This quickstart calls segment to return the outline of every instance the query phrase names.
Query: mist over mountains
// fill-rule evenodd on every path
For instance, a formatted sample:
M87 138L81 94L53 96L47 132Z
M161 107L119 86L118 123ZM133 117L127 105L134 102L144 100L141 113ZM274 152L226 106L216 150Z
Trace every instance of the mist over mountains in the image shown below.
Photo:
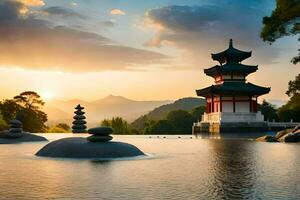
M65 123L70 124L73 120L73 116L74 108L77 104L81 104L85 109L87 120L89 126L94 126L100 123L104 119L110 118L118 116L123 118L129 122L131 122L141 116L147 113L157 107L174 102L169 100L157 101L138 101L125 98L126 97L110 95L106 97L95 101L85 101L78 99L62 101L64 100L53 100L46 102L43 110L48 114L48 120L47 124L51 126L57 123Z

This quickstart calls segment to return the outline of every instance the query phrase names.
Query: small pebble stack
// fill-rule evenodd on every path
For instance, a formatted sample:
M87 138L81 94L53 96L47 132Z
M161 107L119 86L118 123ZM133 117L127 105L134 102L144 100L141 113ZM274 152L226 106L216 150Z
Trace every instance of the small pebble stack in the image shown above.
M7 130L2 132L1 135L2 138L6 138L10 139L11 137L11 139L18 138L22 137L24 134L24 133L22 129L22 123L21 121L14 119L16 120L11 120L10 123L10 128L7 132Z
M113 137L109 135L113 133L113 129L109 127L95 127L97 128L92 128L88 130L88 133L93 135L88 137L87 136L87 140L91 142L107 142L113 139Z
M72 128L72 132L75 133L85 133L87 132L86 128L87 128L85 124L86 124L86 120L85 122L86 117L84 116L85 112L81 110L85 109L79 104L75 107L76 111L74 112L75 114L76 115L72 118L74 119Z

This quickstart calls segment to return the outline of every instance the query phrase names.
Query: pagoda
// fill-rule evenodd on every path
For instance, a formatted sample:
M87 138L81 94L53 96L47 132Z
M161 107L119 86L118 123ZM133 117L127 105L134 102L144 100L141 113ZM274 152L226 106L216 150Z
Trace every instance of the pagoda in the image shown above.
M208 132L222 132L226 130L226 127L231 127L227 130L232 132L234 126L238 130L243 130L243 126L251 127L263 126L264 119L262 114L257 110L257 98L262 95L269 93L270 88L258 86L246 81L246 77L250 74L256 72L259 66L253 66L240 63L251 56L252 52L242 51L234 48L232 39L230 39L229 46L227 49L219 53L213 54L211 55L213 60L219 62L219 64L204 70L204 73L208 76L214 78L215 84L202 89L196 90L197 96L206 97L206 112L203 114L201 122L194 124L194 126L200 126L200 128L204 129Z

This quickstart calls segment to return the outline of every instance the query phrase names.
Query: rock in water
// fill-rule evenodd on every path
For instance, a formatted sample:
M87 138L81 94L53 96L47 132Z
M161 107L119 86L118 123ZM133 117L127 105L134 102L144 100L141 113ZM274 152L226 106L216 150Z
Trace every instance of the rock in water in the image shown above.
M277 132L276 136L274 136L278 139L282 137L292 131L294 129L287 129Z
M31 134L23 131L22 128L22 122L21 122L18 120L11 120L10 123L10 129L5 131L0 132L0 144L8 144L24 142L44 141L47 141L47 139L43 137Z
M280 138L279 139L280 143L281 142L291 143L300 142L300 134L293 133L289 133L285 135Z
M101 136L107 136L113 133L114 130L112 128L108 127L95 127L97 128L92 128L88 129L88 133L91 134Z
M97 158L99 159L104 158L113 158L132 157L144 155L143 152L133 145L127 143L119 142L90 142L85 139L87 138L76 137L71 138L65 138L58 140L49 143L36 153L37 156L51 157L70 158L92 158L90 159Z
M260 137L256 139L256 141L261 142L278 142L278 139L277 141L276 137L268 135L267 135Z

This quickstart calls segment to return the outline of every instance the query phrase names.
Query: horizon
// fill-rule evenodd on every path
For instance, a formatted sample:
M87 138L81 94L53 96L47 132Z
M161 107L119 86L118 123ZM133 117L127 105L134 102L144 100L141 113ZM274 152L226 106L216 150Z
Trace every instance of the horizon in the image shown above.
M252 57L243 62L245 64L258 65L258 71L247 78L248 82L267 87L271 87L271 92L258 98L260 102L264 99L275 102L285 102L289 99L285 93L287 89L289 80L293 80L295 75L299 73L299 68L289 62L297 48L296 37L285 37L270 45L262 41L259 37L263 17L269 15L275 6L275 1L224 1L218 4L216 0L205 0L200 2L188 1L162 1L140 2L132 0L128 3L116 1L85 1L14 0L0 2L0 17L0 88L1 92L0 99L11 98L24 91L35 91L47 101L54 99L64 100L79 99L90 102L113 94L140 101L151 101L174 100L186 97L196 97L196 89L205 87L213 83L213 79L208 77L204 74L203 69L211 67L219 63L213 61L210 54L225 50L228 46L229 38L233 39L235 47L245 51L252 51ZM232 16L241 16L232 21Z

